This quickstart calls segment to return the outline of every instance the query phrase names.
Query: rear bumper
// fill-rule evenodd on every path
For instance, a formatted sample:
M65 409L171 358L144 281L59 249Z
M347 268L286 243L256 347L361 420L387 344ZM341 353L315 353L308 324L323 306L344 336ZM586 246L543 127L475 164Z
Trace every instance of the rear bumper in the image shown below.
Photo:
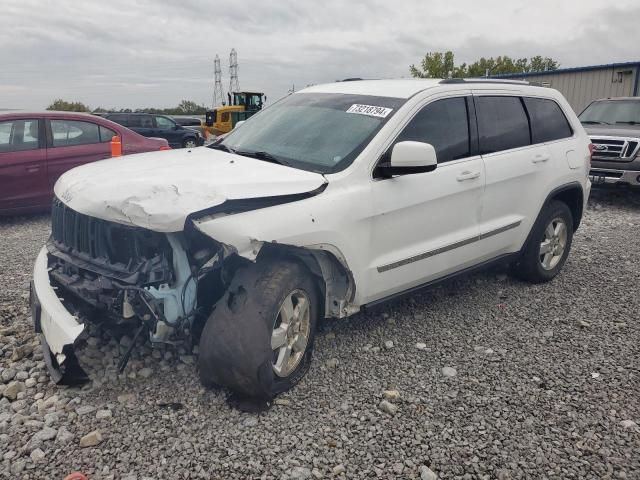
M57 382L63 379L63 373L60 368L64 363L76 365L75 358L68 358L69 356L73 357L73 345L84 330L84 325L77 320L65 307L50 284L47 263L47 251L45 246L40 252L35 263L30 297L31 311L35 330L40 336L46 360L53 380Z
M626 184L634 186L640 186L640 171L622 170L607 168L593 167L590 170L590 179L593 185L612 184Z

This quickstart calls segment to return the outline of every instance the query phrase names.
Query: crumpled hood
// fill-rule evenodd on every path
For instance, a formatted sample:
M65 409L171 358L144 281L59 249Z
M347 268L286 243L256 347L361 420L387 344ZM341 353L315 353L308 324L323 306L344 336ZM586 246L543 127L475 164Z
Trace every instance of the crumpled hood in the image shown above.
M327 182L321 174L305 171L208 148L200 148L146 153L126 156L88 164L68 171L58 180L54 188L55 195L69 207L83 214L118 223L137 226L160 232L171 232L182 231L186 217L192 213L221 204L227 200L286 195L310 192Z

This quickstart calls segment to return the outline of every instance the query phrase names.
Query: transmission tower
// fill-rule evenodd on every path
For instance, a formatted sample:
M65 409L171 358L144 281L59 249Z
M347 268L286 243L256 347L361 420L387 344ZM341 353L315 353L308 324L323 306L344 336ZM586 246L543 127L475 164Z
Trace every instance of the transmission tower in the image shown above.
M214 77L215 83L214 87L213 104L213 109L217 106L225 103L222 86L222 80L221 65L219 56L216 54L214 61Z
M229 72L230 78L229 93L231 94L235 92L239 91L238 70L237 51L232 47L229 58Z

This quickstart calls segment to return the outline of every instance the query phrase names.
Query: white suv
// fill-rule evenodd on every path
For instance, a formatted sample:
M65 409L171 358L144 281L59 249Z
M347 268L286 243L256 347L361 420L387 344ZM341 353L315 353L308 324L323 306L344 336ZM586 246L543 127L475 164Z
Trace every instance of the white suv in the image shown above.
M199 374L205 384L224 385L244 395L269 398L297 383L309 367L317 322L322 317L348 317L366 307L464 272L506 261L518 277L535 283L553 279L565 263L589 193L590 140L564 98L556 90L510 81L454 80L382 80L341 82L308 88L289 96L259 113L211 147L135 155L90 164L65 173L55 186L51 237L37 259L32 287L33 316L55 379L63 380L75 363L73 348L88 321L129 323L153 342L170 342L186 338L199 339Z

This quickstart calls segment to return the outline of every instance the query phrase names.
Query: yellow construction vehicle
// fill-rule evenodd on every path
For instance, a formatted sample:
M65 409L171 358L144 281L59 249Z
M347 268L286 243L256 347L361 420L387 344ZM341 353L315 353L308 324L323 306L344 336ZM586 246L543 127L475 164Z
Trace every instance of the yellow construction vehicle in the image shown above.
M230 132L238 122L243 121L261 110L266 99L266 94L259 92L233 92L233 94L228 94L229 104L220 106L206 112L205 121L206 128L208 133L215 136L224 134Z

